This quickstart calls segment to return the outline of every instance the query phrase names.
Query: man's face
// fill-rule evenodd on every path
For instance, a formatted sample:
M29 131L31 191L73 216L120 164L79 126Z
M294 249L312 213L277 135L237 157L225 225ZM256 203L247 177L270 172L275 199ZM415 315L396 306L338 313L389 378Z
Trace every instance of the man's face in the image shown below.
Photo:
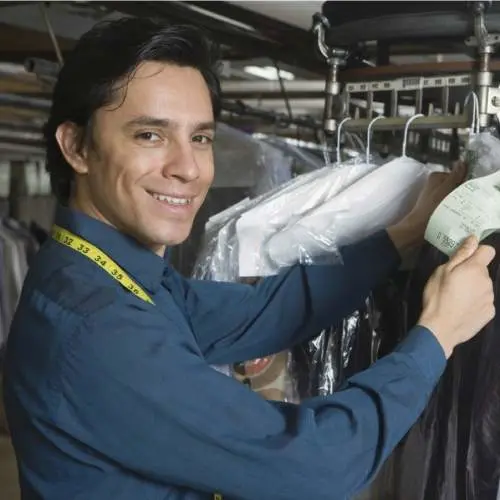
M125 89L119 92L115 102L97 111L93 120L92 139L93 144L84 155L84 168L77 173L75 206L132 236L159 254L163 254L165 247L181 243L188 237L196 214L204 200L213 179L214 171L212 142L214 134L214 121L212 104L208 88L200 72L195 69L154 62L148 62L141 65Z

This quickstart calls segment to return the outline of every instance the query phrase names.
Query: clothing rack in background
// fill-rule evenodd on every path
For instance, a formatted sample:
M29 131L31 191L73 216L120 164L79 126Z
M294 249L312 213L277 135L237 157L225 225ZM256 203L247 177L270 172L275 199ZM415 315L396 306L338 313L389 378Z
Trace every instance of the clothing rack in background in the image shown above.
M50 192L50 181L43 162L30 159L23 160L17 159L13 160L11 156L3 156L4 160L0 155L0 319L0 365L2 357L2 350L5 344L15 308L19 299L24 281L29 265L43 242L47 239L53 219L56 203Z

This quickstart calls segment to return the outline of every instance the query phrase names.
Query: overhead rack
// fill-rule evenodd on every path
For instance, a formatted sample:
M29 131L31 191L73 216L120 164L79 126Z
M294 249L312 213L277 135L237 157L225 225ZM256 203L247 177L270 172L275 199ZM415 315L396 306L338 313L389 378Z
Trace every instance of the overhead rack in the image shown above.
M313 21L318 49L326 61L329 69L325 84L325 103L323 119L323 129L326 134L331 135L336 133L339 122L349 114L351 100L361 94L365 94L367 103L366 118L360 119L355 118L345 123L345 129L351 131L366 131L373 114L373 104L376 94L382 92L391 92L390 104L386 119L378 121L372 125L374 130L399 130L405 127L408 117L398 116L398 97L400 93L414 92L415 114L427 114L423 117L415 119L412 123L412 129L445 129L468 128L471 119L464 106L450 111L450 89L460 86L475 92L479 103L479 125L482 130L491 125L492 117L500 113L500 89L493 86L493 76L490 58L500 40L500 34L488 34L485 23L486 6L484 2L473 2L471 8L474 30L473 34L464 40L465 46L475 49L475 68L471 73L430 76L412 76L399 79L356 82L341 82L339 70L347 62L348 51L339 47L329 46L326 41L326 32L331 28L328 19L319 13L314 16ZM428 110L423 109L423 94L426 89L441 89L441 109L432 108Z

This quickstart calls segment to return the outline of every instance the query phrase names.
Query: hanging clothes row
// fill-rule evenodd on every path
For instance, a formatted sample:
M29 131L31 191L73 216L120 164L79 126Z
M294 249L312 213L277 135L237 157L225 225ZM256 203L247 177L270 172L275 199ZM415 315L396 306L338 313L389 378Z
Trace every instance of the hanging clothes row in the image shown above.
M10 218L2 218L0 222L0 259L2 266L0 273L0 352L6 340L11 321L18 301L29 265L44 239L44 230L34 223L30 228L25 224Z
M4 160L0 162L0 327L0 365L2 349L5 344L13 315L19 299L26 274L31 261L41 245L48 236L48 231L52 222L55 205L55 201L50 195L50 180L42 162L31 161L21 162L12 162Z

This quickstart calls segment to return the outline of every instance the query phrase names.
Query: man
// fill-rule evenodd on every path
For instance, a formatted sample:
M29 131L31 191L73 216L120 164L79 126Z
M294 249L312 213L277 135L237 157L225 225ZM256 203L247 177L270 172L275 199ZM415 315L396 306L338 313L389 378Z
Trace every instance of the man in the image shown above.
M83 36L61 70L46 131L48 167L59 203L53 239L41 249L27 277L9 339L5 367L5 399L24 499L66 500L239 498L244 499L345 499L367 484L422 411L455 346L476 334L494 315L492 285L486 269L495 252L470 240L447 265L439 269L426 287L422 319L396 351L349 381L337 395L305 401L299 406L265 401L242 385L210 368L210 364L236 362L272 354L303 340L355 309L371 289L399 266L399 253L420 243L427 220L441 199L461 181L464 171L432 177L411 214L399 224L343 251L343 266L296 266L255 286L192 281L179 276L164 258L166 248L184 241L213 178L212 144L220 94L210 45L194 28L157 25L145 20L128 19L97 27Z

